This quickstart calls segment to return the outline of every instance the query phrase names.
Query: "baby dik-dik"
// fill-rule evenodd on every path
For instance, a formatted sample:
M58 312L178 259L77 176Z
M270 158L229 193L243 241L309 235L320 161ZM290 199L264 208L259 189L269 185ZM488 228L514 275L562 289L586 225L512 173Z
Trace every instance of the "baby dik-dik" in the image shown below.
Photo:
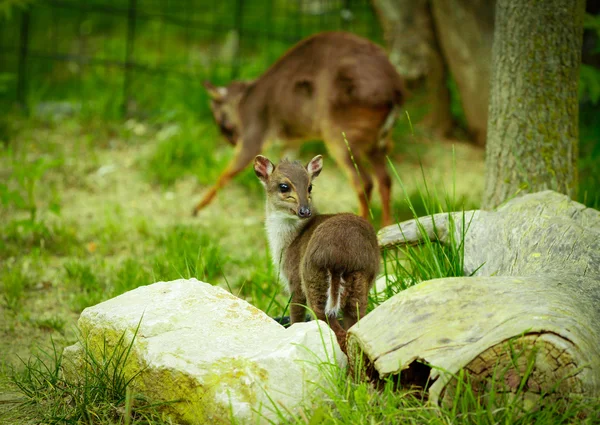
M371 224L363 218L350 213L330 214L318 214L313 206L311 196L312 182L319 174L323 166L322 155L316 156L304 167L300 162L284 160L276 166L266 157L259 155L255 158L254 171L266 189L266 228L273 262L286 282L292 297L290 309L292 324L305 319L305 305L312 309L318 319L328 322L345 352L346 330L366 313L368 293L379 270L379 250L375 231ZM343 312L343 327L338 320L337 316L339 311Z

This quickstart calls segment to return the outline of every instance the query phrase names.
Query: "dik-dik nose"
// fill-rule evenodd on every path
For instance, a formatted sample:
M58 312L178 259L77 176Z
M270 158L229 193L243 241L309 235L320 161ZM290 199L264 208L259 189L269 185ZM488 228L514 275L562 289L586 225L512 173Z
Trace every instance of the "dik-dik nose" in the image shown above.
M307 207L300 207L300 208L298 211L298 216L301 218L307 218L311 216L311 212L309 208Z

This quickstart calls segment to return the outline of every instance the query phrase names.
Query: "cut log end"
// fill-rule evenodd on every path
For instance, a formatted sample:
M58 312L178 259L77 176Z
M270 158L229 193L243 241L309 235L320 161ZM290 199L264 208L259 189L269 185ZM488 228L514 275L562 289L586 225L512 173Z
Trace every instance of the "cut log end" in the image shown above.
M356 378L372 382L377 387L383 385L384 381L391 379L396 383L398 389L415 390L434 403L452 406L456 398L465 395L465 384L469 386L468 394L476 401L492 394L497 401L502 402L521 400L524 410L534 409L542 398L554 400L567 400L575 396L585 394L584 384L579 376L583 369L578 363L577 349L571 341L551 332L528 334L505 341L488 348L472 360L459 372L444 384L436 371L435 365L429 365L425 359L413 359L404 364L397 376L381 376L368 357L364 354L356 341L349 341L349 357L356 361L349 363L354 366L350 373Z
M570 341L553 333L535 333L500 343L487 349L466 365L459 377L463 382L469 383L476 398L493 393L498 400L505 396L510 400L521 399L526 409L534 408L541 398L566 399L584 392L583 384L578 375L582 370L572 355L575 348ZM441 392L439 399L443 404L450 405L460 392L458 378L451 379Z

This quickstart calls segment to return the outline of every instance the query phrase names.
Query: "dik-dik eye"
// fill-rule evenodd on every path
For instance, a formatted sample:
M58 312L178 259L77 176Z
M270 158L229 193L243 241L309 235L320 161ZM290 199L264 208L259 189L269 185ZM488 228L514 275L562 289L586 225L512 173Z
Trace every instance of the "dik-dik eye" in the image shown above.
M289 185L285 184L279 184L279 189L281 193L285 193L290 191L290 189Z
M310 184L308 188L308 192L311 193L312 191L312 184Z

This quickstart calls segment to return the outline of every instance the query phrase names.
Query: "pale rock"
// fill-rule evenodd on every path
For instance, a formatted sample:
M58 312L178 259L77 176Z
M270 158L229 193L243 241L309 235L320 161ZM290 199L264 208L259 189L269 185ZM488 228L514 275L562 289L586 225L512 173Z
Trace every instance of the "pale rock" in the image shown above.
M131 353L124 370L127 377L140 373L133 381L133 389L155 401L181 400L163 407L177 421L190 424L278 422L281 418L276 412L293 412L316 397L323 398L333 370L346 366L346 359L327 323L316 321L296 324L286 329L258 309L218 287L193 279L161 282L133 290L83 311L78 323L83 341L64 350L63 368L66 378L73 379L80 374L86 349L100 356L104 340L113 348L123 334L125 347L134 339Z

